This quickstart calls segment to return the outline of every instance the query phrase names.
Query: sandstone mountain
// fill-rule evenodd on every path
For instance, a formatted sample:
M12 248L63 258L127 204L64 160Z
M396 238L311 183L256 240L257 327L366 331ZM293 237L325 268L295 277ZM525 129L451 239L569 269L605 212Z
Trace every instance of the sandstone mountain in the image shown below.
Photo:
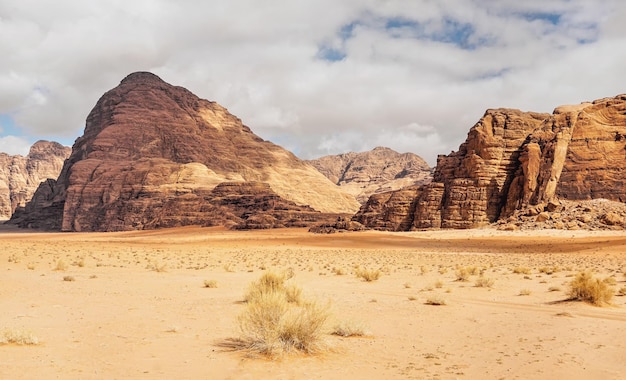
M601 199L621 205L626 201L626 94L573 106L558 107L551 115L507 109L488 110L483 117L470 131L466 140L456 153L439 157L432 184L372 196L355 216L355 220L369 227L392 230L432 228L473 228L500 221L516 224L521 216L538 217L542 213L559 213L567 202ZM625 213L612 213L610 226L624 226ZM581 228L586 224L577 216L571 216L571 228ZM606 221L606 212L597 214ZM555 223L559 227L566 227L566 223Z
M57 181L48 181L41 186L31 202L13 218L13 222L24 227L37 227L67 231L105 231L155 228L194 224L203 225L227 225L240 228L306 225L312 221L326 220L324 213L354 213L360 205L353 197L343 192L314 168L284 149L258 137L238 119L217 103L201 99L182 87L172 86L151 73L139 72L127 76L118 86L104 94L87 117L84 135L75 142L72 152Z
M412 153L405 153L401 154L391 149L383 147L378 147L370 151L357 153L353 152L342 154L325 156L308 162L333 182L349 193L354 195L362 204L373 194L396 190L409 186L429 183L432 179L430 167L421 157Z
M14 155L9 155L5 153L0 153L0 220L9 219L17 207L23 207L32 197L35 191L41 182L49 178L56 179L61 171L64 160L69 157L72 149L55 142L38 141L31 146L28 156Z

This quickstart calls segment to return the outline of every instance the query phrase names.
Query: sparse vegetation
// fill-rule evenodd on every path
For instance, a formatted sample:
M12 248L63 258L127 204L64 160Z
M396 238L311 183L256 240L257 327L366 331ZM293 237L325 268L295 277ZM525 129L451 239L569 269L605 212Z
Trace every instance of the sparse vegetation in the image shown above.
M430 305L440 306L441 305L446 305L446 301L440 296L437 295L427 298L425 304Z
M489 288L493 287L493 286L495 282L493 279L485 277L478 277L475 283L475 287L484 287Z
M217 281L215 280L204 280L204 287L207 288L217 288Z
M72 276L64 276L62 281L71 282L75 281L75 278Z
M314 353L324 349L324 344L322 337L324 327L329 316L328 307L319 305L311 301L289 302L289 293L301 295L301 291L288 290L284 283L287 278L286 274L279 274L267 272L259 280L252 283L245 297L247 304L247 308L238 318L241 335L240 341L243 348L271 357L275 357L295 350L306 353Z
M519 296L527 296L531 294L531 290L527 289L522 289L521 291L520 289Z
M515 274L523 274L527 275L531 274L531 269L527 267L523 267L520 266L513 268L512 272Z
M39 344L39 339L32 333L28 331L7 329L8 330L4 330L2 334L0 334L0 344L6 344L29 345L35 345Z
M61 259L59 259L56 264L56 265L53 270L56 271L65 271L67 268L68 267L66 263Z
M375 270L363 269L359 268L356 272L356 277L361 278L367 282L370 282L375 281L379 279L381 275L381 271L379 270Z
M465 268L460 268L455 271L456 281L465 282L469 281L470 274L469 271Z
M149 264L148 263L147 269L149 269L149 270L161 273L167 271L167 266L165 263L161 263L157 261L154 261Z
M570 282L568 294L572 300L577 300L587 302L597 306L601 306L605 304L609 304L613 296L614 292L610 285L604 281L593 277L592 271L587 271L583 272L579 272L574 279Z
M548 289L549 292L552 292L561 291L561 288L558 286L550 286Z
M332 328L331 334L340 336L344 337L365 336L369 334L366 327L363 323L354 321L343 321L334 325L333 330Z

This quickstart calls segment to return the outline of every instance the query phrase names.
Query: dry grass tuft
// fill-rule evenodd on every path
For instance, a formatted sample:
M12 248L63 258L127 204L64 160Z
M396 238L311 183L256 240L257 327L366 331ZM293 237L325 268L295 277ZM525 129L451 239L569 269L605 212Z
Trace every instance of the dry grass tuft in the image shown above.
M72 276L64 276L62 281L71 282L75 281L75 278Z
M441 305L446 305L446 301L440 296L437 295L430 297L426 300L425 304L430 305L440 306Z
M460 268L455 271L455 275L456 277L455 281L465 282L469 281L470 273L467 268Z
M67 265L63 260L59 259L56 264L55 268L52 270L57 271L63 271L67 270L68 266Z
M336 324L333 328L331 332L332 335L336 335L344 337L364 336L369 335L368 330L362 322L350 321L343 321Z
M577 300L587 302L597 306L601 306L605 304L609 304L613 296L614 292L612 288L604 281L593 277L593 274L589 270L584 272L579 272L574 279L569 283L570 288L568 294L572 300Z
M264 273L258 281L252 283L245 297L248 304L246 309L238 318L241 335L240 341L242 348L271 357L276 357L293 351L297 351L311 354L321 351L326 347L322 338L326 322L330 315L327 306L321 306L314 302L301 300L301 292L299 288L285 286L286 274ZM289 302L293 294L297 294L298 302Z
M527 296L531 294L531 290L527 289L522 289L521 291L520 289L519 296Z
M26 331L18 330L5 330L0 336L0 344L6 344L29 345L35 345L39 344L39 339L30 332Z
M358 268L356 272L356 277L361 278L367 282L370 282L375 281L379 279L381 275L381 271L379 270L374 270L362 269Z
M204 287L207 288L217 288L217 281L215 280L204 280Z
M493 279L485 277L480 277L476 280L475 285L475 287L484 287L489 288L493 287L493 286L495 282Z
M531 269L527 267L522 267L518 266L518 267L513 268L512 272L515 274L524 274L528 275L531 274Z

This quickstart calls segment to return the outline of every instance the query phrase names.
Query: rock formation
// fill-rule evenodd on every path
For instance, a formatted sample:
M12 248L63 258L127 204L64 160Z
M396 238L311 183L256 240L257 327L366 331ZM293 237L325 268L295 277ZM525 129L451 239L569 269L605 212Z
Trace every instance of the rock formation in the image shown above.
M353 152L343 154L326 156L313 160L307 161L333 182L349 193L354 195L361 203L365 203L371 195L400 189L409 186L427 184L433 179L430 168L426 162L416 154L410 153L401 154L391 149L383 147L378 147L370 151L357 153Z
M39 141L32 145L27 156L16 155L12 156L4 153L0 153L0 220L9 219L17 207L23 207L32 197L35 191L41 182L49 178L56 179L61 171L64 160L69 157L72 149L55 142Z
M372 197L353 218L369 227L393 230L432 228L474 228L521 214L535 215L544 211L552 212L561 205L559 200L580 201L599 199L622 203L626 201L626 94L573 106L558 107L552 114L543 114L507 109L488 110L483 117L470 131L466 140L457 151L439 158L432 183L415 190L415 196L410 203L403 194L408 190ZM408 226L406 219L413 220Z
M71 231L103 231L143 229L195 224L204 225L227 224L233 226L250 227L303 225L312 219L326 220L322 213L353 213L360 206L353 197L343 192L315 169L282 148L258 137L238 119L217 103L201 99L182 87L171 86L152 73L138 72L127 76L119 85L102 96L88 116L83 136L77 139L57 181L48 181L41 186L34 198L13 220L17 225Z

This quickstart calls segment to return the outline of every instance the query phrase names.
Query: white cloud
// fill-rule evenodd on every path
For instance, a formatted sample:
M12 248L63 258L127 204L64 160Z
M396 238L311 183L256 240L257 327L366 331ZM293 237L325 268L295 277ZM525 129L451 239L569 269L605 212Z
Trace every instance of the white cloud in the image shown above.
M580 0L427 1L373 0L356 1L314 0L291 1L219 0L208 2L196 0L173 1L157 0L92 2L60 0L53 3L30 0L7 0L0 3L0 79L0 114L10 114L28 139L47 138L71 139L81 134L85 118L99 97L132 71L151 70L172 84L185 86L199 96L220 102L261 136L281 144L305 158L351 150L367 150L379 145L416 153L434 165L437 153L446 154L456 149L486 108L509 107L546 112L561 104L579 102L626 92L621 81L626 52L626 3L614 0L595 2ZM327 53L339 61L331 62L321 59Z
M6 153L10 155L20 155L24 156L28 154L30 147L32 144L29 140L15 136L9 135L0 137L0 152Z

